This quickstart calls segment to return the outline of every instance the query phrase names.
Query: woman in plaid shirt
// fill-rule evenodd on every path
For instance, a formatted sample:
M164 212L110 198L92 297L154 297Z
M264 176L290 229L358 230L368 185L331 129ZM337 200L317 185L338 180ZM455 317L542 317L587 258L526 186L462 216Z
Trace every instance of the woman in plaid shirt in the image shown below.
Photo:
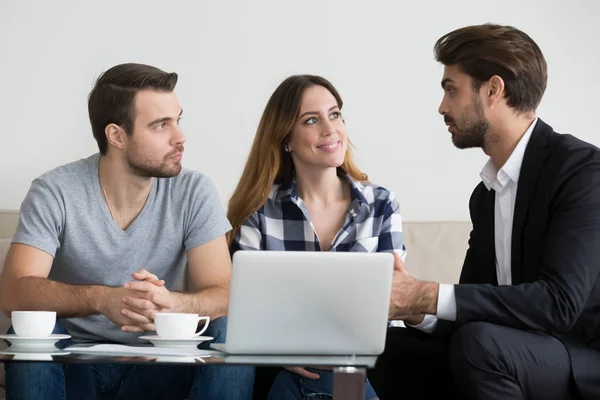
M393 194L386 189L368 182L368 177L354 164L341 111L343 103L339 94L330 82L320 76L298 75L287 78L273 93L264 111L243 173L228 205L228 217L234 229L227 234L231 253L240 250L350 251L397 251L403 259L405 255L402 233L402 221L398 203ZM332 375L330 371L320 369L293 367L280 370L268 394L268 399L330 399L333 388ZM366 399L376 398L376 394L367 382Z

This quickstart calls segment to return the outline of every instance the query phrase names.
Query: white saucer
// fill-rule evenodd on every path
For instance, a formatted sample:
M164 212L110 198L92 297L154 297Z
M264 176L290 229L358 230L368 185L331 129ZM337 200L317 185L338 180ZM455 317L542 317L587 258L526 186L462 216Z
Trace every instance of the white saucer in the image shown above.
M160 363L175 363L179 364L186 363L206 363L206 361L201 357L174 356L160 356L156 358L155 362Z
M29 352L1 351L0 355L13 355L13 361L19 360L34 361L53 361L53 356L67 355L71 353L67 352L60 352L62 351L54 352Z
M185 348L195 348L201 343L205 341L213 340L215 338L208 336L200 336L188 338L167 338L161 337L157 335L153 335L149 336L140 336L140 339L144 339L149 341L158 347Z
M42 351L45 353L52 352L57 349L55 345L59 340L71 338L71 335L63 334L55 334L45 337L28 337L18 336L14 334L6 334L4 335L0 335L0 339L5 339L12 344L11 345L10 350L17 350L27 352L38 351L38 352Z

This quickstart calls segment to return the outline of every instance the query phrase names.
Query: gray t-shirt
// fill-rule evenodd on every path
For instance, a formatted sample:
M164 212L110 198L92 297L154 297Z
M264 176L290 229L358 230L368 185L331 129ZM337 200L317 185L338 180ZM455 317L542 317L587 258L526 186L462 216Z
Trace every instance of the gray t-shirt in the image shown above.
M73 285L92 284L116 287L133 280L131 273L144 268L166 281L166 287L171 290L182 290L186 271L187 251L227 233L231 228L214 185L209 178L195 171L183 169L178 176L171 178L154 178L149 196L141 212L125 232L116 225L103 199L98 176L99 153L86 158L54 169L34 180L21 207L18 228L12 243L22 243L41 249L54 257L49 279ZM105 341L124 343L141 343L138 333L126 333L104 316L99 314L78 318L65 318L60 321L76 342Z

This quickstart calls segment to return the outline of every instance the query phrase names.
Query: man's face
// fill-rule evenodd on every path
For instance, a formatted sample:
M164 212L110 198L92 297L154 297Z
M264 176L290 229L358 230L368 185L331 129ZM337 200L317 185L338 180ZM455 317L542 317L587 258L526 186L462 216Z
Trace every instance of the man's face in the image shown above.
M137 93L134 100L134 126L133 133L128 136L128 142L125 151L126 160L132 171L138 175L146 177L172 177L178 175L182 169L181 161L184 149L185 137L179 126L179 121L182 113L182 109L174 92L162 92L151 90L144 90Z
M479 90L473 91L472 78L468 75L463 73L457 65L445 66L442 82L442 87L444 91L444 96L439 108L438 112L444 116L444 121L448 126L448 130L452 136L452 140L455 146L462 149L477 147L484 148L486 136L490 133L490 125L484 114L484 107L481 99Z

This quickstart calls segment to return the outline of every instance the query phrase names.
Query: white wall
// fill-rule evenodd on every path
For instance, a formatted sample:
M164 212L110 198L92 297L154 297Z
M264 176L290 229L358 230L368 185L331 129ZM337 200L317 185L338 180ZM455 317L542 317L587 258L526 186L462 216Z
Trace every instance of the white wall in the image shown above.
M549 63L549 84L538 114L557 130L572 133L599 146L600 140L597 117L600 107L600 0L527 0L381 1L373 0L136 1L0 0L0 209L18 209L32 179L51 168L97 151L87 119L86 97L97 75L114 64L125 62L149 63L180 74L177 92L185 112L182 124L188 137L184 165L201 171L213 177L225 205L241 172L261 113L273 89L289 74L304 73L320 74L333 82L346 102L344 109L349 134L356 146L359 165L374 181L398 193L405 220L468 220L467 201L486 157L480 150L455 150L437 109L442 94L439 83L443 68L433 60L433 43L443 34L460 26L490 22L513 25L527 32L539 44Z

